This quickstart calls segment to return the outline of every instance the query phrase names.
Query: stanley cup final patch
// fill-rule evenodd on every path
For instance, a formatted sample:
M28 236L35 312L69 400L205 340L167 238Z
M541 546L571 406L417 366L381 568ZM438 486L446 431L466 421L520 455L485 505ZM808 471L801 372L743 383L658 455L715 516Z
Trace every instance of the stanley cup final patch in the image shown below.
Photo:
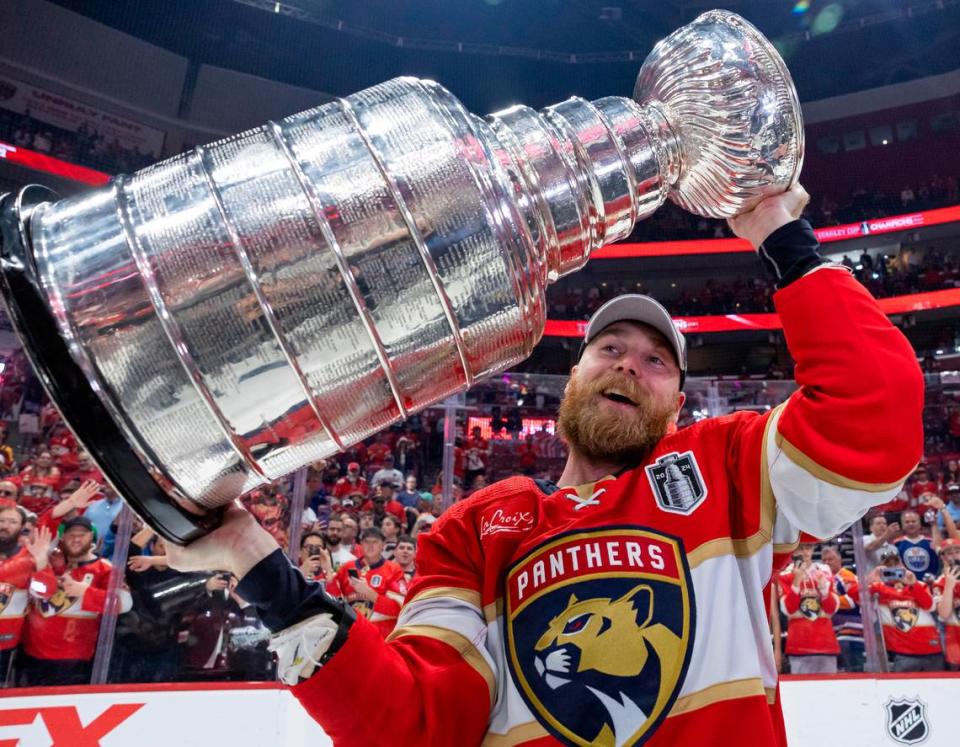
M898 743L906 745L919 744L926 740L931 732L927 719L925 704L916 698L890 699L885 705L886 713L886 724L888 735Z
M669 712L683 684L692 651L695 627L695 608L690 571L679 539L640 527L609 527L556 536L517 561L508 573L505 600L505 622L510 671L520 693L539 722L563 744L586 747L600 745L634 746L646 743Z
M683 514L690 514L703 502L707 495L707 488L693 452L687 451L683 453L672 452L657 459L655 463L644 467L656 501L661 509L668 512Z

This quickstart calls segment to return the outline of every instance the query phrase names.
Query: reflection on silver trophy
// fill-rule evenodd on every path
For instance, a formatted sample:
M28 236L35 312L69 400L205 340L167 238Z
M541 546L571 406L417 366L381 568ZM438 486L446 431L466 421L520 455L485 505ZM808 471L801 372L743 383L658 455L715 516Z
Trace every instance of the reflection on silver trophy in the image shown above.
M596 248L624 238L668 198L700 216L731 217L795 181L804 147L799 107L789 72L771 45L748 23L728 12L708 12L657 45L640 71L633 98L571 99L538 112L521 105L478 119L437 83L404 77L167 160L91 193L59 202L36 190L5 198L3 291L24 341L56 403L122 494L165 535L182 542L198 532L192 511L223 506L238 495L343 448L528 356L545 328L545 285L583 266ZM40 339L43 318L57 344Z

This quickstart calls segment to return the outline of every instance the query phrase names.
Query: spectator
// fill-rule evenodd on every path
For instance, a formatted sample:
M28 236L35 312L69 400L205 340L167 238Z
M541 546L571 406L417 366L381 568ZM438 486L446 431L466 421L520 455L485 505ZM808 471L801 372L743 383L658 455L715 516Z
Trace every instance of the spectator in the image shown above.
M33 478L46 479L54 481L58 480L62 476L59 469L55 464L50 450L42 450L37 456L33 464L26 466L21 473L21 479L25 481Z
M943 569L943 573L934 584L934 596L938 618L944 624L945 658L951 670L956 671L960 670L960 593L958 593L958 582L960 582L960 539L947 539L942 542L939 551Z
M20 502L20 492L18 486L13 482L9 480L2 480L0 483L0 499L4 504L8 503L14 505L18 505Z
M7 440L7 425L4 423L0 423L0 475L8 475L15 471L16 467L14 452L12 447Z
M866 564L863 573L867 574L880 564L880 555L890 549L897 549L890 543L900 534L900 527L898 523L894 522L888 525L886 517L881 513L871 517L869 521L869 527L871 534L864 536L863 540L866 560Z
M408 584L412 581L416 574L416 541L411 535L402 535L398 537L394 555L394 559L403 571L406 580Z
M394 457L389 453L384 456L383 463L383 467L374 474L371 483L374 490L384 483L388 483L393 486L398 486L402 485L404 480L402 472L398 470L394 467Z
M53 566L47 552L51 539L49 530L44 527L38 530L38 539L32 550L37 567L30 584L31 604L24 630L22 656L18 661L20 684L26 686L82 684L89 681L93 656L96 648L100 619L106 600L111 564L95 555L96 533L91 521L81 515L62 522L57 557L62 553L62 568ZM122 588L119 592L120 614L131 610L131 595Z
M467 486L471 486L475 478L486 473L486 466L489 456L490 447L488 441L482 437L482 432L480 426L474 426L471 431L471 437L467 442L465 456L465 469L464 482Z
M181 678L189 680L247 680L268 679L272 677L270 657L268 653L269 633L262 625L253 607L235 593L237 579L227 572L216 572L208 578L207 592L198 604L183 615L182 624L178 637L182 648L182 663Z
M399 492L396 497L399 502L406 508L416 508L420 495L417 489L417 480L416 476L412 474L408 474L405 481L404 489Z
M407 428L399 437L394 447L395 456L394 465L399 471L407 473L408 477L419 467L419 461L417 451L417 439Z
M911 497L912 497L911 505L918 505L922 503L919 497L932 492L935 496L938 492L938 485L931 477L926 465L921 464L917 468L912 478L912 484L910 488Z
M834 590L832 574L826 566L813 561L814 545L810 543L801 543L794 557L792 566L780 574L781 608L788 618L787 645L786 650L790 664L790 672L794 674L835 674L837 670L837 656L840 650L831 621L832 616L838 608L839 599Z
M526 438L521 444L518 452L517 461L518 468L521 473L528 476L534 475L536 471L537 453L532 433L526 437Z
M384 536L384 545L383 556L387 559L394 560L395 550L401 530L401 521L397 519L394 515L388 513L382 517L380 528Z
M919 579L924 580L927 575L937 576L939 572L939 563L932 541L922 534L922 525L920 515L916 510L910 509L901 512L901 523L905 534L894 540L894 544L900 556L903 565Z
M343 514L341 519L342 523L341 543L355 558L359 556L356 550L357 546L357 538L359 534L359 528L357 520L349 514Z
M348 546L343 540L344 522L340 515L332 514L328 521L324 537L326 541L326 547L331 557L333 570L336 571L340 566L355 561L356 557L350 550L353 545L352 541Z
M325 583L333 577L335 571L331 557L322 534L318 532L310 531L301 535L299 561L299 568L307 580L317 580Z
M892 658L893 672L942 671L944 663L939 634L931 613L934 608L934 600L925 584L920 582L912 572L904 568L896 548L888 548L883 551L880 557L881 564L871 572L868 578L870 595L876 602L883 633L883 638L888 656Z
M108 486L104 486L99 490L102 497L89 503L82 514L91 521L98 536L102 538L106 537L111 525L117 518L124 504L114 490ZM108 559L112 557L113 548L105 549L102 543L101 548L101 556Z
M395 497L395 484L387 480L380 483L376 489L374 497L366 501L362 507L362 511L372 511L377 524L387 514L394 516L401 524L405 519L405 507ZM361 531L366 527L360 526Z
M364 498L368 495L369 489L366 479L360 475L360 464L357 462L349 462L347 469L347 475L336 482L333 489L333 496L341 500L348 496Z
M26 522L26 511L19 506L3 505L0 509L0 684L6 682L12 655L19 644L27 605L27 592L30 578L35 570L34 552L33 547L35 540L31 540L24 544L20 541Z
M840 649L840 667L843 671L852 672L863 671L865 655L862 620L859 604L859 582L855 573L842 565L842 555L837 544L826 544L821 547L821 559L829 569L834 578L834 590L839 600L839 607L831 619Z
M960 523L960 484L952 482L947 484L945 492L947 500L945 506L945 510L954 525L955 529ZM938 519L938 526L942 529L947 529L947 516L942 512ZM4 483L0 483L1 488Z
M365 529L361 536L363 556L352 563L341 567L327 586L328 592L342 598L352 606L357 613L366 617L374 624L385 639L393 629L407 590L404 572L398 564L383 557L384 535L378 528Z

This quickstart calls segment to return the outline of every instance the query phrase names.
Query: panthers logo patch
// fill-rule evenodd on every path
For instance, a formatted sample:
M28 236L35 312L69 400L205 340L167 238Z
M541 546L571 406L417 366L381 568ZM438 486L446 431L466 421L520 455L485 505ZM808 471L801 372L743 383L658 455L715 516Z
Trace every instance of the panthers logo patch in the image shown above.
M799 611L802 616L808 620L813 621L819 618L821 609L821 603L818 597L812 596L806 596L801 599L799 607Z
M894 624L898 630L905 633L910 631L918 621L919 616L917 608L911 606L905 607L892 608L892 616Z
M0 615L5 610L12 600L16 589L15 585L4 582L0 584Z
M522 695L540 723L565 744L600 747L644 744L667 714L682 686L692 650L695 626L693 590L686 558L679 539L646 529L629 527L571 533L555 538L518 561L508 573L505 600L505 622L511 673Z

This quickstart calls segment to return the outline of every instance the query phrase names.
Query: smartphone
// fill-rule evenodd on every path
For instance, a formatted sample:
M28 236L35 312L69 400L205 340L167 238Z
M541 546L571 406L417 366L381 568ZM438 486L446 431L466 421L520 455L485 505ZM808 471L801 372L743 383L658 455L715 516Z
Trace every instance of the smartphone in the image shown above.
M224 581L229 582L231 578L232 574L229 572L221 572L217 574L217 577Z
M881 568L881 577L884 582L901 581L905 578L905 570L901 567L896 567L892 568Z
M352 578L359 578L359 572L355 569L349 569L348 571L348 575Z

